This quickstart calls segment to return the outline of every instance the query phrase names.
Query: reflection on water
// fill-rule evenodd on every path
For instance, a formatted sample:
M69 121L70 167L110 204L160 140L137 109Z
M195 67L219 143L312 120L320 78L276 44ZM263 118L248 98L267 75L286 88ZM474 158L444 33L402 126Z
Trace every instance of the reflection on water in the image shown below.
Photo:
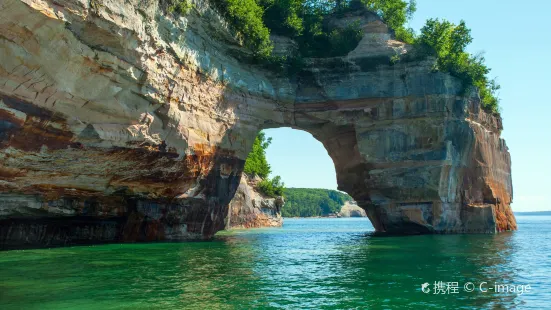
M83 309L107 308L112 309L163 308L226 309L276 308L346 309L423 307L429 309L454 308L545 308L551 296L550 261L551 247L547 241L551 233L551 218L537 217L518 217L520 231L496 235L468 235L389 237L375 237L368 234L374 229L366 219L287 219L283 229L265 229L225 232L211 242L113 245L39 250L0 252L0 309L58 309L62 308ZM501 284L531 284L532 291L524 294L487 292L464 292L463 285L469 281L477 286L484 280L491 288L494 282ZM431 290L435 281L458 282L458 294L434 295L432 291L426 294L421 291L421 283L429 282Z

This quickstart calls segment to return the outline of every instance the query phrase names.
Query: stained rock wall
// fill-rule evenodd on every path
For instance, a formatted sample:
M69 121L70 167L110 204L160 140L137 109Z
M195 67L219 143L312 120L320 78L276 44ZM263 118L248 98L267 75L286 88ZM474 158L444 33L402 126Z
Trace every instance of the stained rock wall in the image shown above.
M284 198L280 196L275 198L267 197L257 189L257 184L262 180L257 178L252 178L242 173L241 181L235 194L228 207L228 213L225 229L239 228L281 227L283 224L283 219L281 215L281 209L285 202Z
M377 230L392 233L475 233L517 229L510 207L512 196L510 157L505 143L500 137L501 117L482 112L476 92L465 93L460 81L447 74L432 71L433 59L392 64L389 57L409 53L408 46L392 39L391 31L371 12L353 12L344 18L361 20L365 35L357 48L345 57L306 60L304 69L292 76L281 76L246 62L250 57L223 20L202 0L194 0L194 9L183 18L165 14L156 1L128 0L5 0L0 3L0 234L1 248L13 248L105 242L206 239L225 227L228 205L239 186L245 159L259 130L266 128L291 127L308 131L323 144L334 161L339 189L350 194L367 213Z

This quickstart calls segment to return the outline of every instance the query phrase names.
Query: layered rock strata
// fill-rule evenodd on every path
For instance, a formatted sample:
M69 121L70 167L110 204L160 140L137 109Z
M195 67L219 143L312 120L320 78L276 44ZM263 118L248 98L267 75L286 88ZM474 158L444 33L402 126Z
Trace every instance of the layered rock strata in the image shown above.
M257 185L261 180L257 178L252 178L243 173L240 183L236 192L228 207L228 214L225 226L226 229L239 228L281 227L283 224L283 219L281 215L281 209L285 203L284 198L280 196L275 198L265 196L257 189Z
M224 227L229 204L240 183L244 162L259 129L289 127L305 130L321 141L334 161L339 189L350 194L363 207L378 231L392 233L484 233L517 229L510 205L512 198L510 159L506 144L500 137L502 126L500 117L483 112L475 92L465 92L461 82L450 75L432 70L433 60L390 63L391 56L410 53L408 46L392 39L392 33L377 16L368 12L352 12L344 19L361 21L365 34L358 47L346 57L306 60L305 67L293 76L278 75L246 61L251 57L222 19L205 1L193 0L194 8L184 18L164 13L156 1L128 0L5 0L0 3L0 235L1 248L15 248L110 242L177 240L208 238Z

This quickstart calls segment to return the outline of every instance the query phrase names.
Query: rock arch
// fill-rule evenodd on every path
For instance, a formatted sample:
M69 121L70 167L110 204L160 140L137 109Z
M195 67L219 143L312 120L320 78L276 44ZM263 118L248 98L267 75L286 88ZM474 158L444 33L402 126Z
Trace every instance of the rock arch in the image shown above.
M510 158L503 140L499 138L501 120L496 116L488 115L479 108L476 98L461 98L453 94L445 94L442 90L448 77L435 75L430 82L420 85L440 85L431 91L424 87L424 95L409 93L405 96L344 100L331 99L324 102L296 101L285 119L284 125L309 132L324 145L335 166L339 189L350 194L367 213L377 231L401 234L434 233L485 233L515 229L516 225L509 206L511 199ZM362 84L361 78L355 76L356 85L336 85L337 92L355 93L355 88ZM412 75L406 77L405 85L426 77ZM459 92L460 85L450 83L452 91ZM277 127L270 118L269 127ZM508 193L498 198L499 193ZM497 180L498 175L505 178ZM379 75L383 69L379 66Z
M306 60L305 67L293 76L277 74L246 62L249 55L204 0L197 0L191 14L177 19L163 14L156 1L104 1L90 8L89 2L66 0L4 0L0 6L0 146L0 239L4 248L103 242L173 240L208 237L223 227L226 207L236 189L248 150L257 132L264 128L288 126L308 131L324 144L336 166L339 188L351 194L367 212L377 230L392 233L455 233L492 232L517 229L510 207L512 192L509 152L500 136L501 118L481 111L476 93L464 93L460 82L447 74L432 72L433 60L413 60L392 65L390 56L409 53L406 44L393 40L391 32L374 13L361 12L351 18L360 19L366 34L357 48L345 57Z

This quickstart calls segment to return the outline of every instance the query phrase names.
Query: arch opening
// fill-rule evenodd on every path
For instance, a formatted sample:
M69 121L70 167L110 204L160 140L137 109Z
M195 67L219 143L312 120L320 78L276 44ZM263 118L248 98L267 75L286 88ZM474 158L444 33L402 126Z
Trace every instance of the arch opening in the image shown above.
M355 147L354 131L327 125L307 130L293 126L274 126L260 131L247 158L241 182L232 201L229 205L226 228L243 227L280 226L282 222L265 219L277 217L273 209L280 211L282 216L289 217L345 216L366 217L366 211L357 205L355 197L351 196L343 189L350 188L358 182L347 175L349 171L357 171L354 165L360 161ZM285 182L285 204L274 208L270 198L260 199L256 192L263 196L274 196L272 190L270 195L262 184L278 186L279 179ZM258 159L259 145L265 145L262 156L266 158L267 169L258 166L263 164ZM270 175L266 174L265 170L270 170Z

